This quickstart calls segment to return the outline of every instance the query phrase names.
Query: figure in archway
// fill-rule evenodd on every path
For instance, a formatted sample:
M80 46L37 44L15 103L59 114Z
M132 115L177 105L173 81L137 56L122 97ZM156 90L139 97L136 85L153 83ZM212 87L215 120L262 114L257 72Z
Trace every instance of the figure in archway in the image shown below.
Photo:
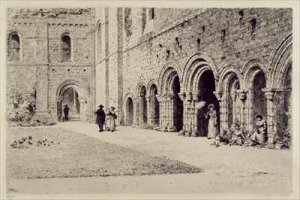
M208 126L208 130L207 137L208 139L212 139L216 137L218 129L217 128L217 113L215 109L215 106L212 104L211 103L208 107L209 111L205 114L205 117L209 119Z
M251 145L261 144L265 143L267 136L267 124L265 120L264 120L262 115L257 115L256 118L256 125L254 130L250 133L248 137L250 138L252 142Z
M64 111L64 116L63 121L68 121L69 119L69 108L67 104L64 106L63 113Z
M208 131L209 123L209 119L211 118L207 118L206 115L211 112L210 107L208 106L212 106L216 116L216 133L218 132L219 128L219 103L214 93L215 89L215 81L213 73L211 70L204 71L198 83L198 91L199 101L202 101L206 102L206 107L205 105L202 109L198 109L197 114L197 128L198 136L208 136L209 130ZM212 134L211 136L209 136L211 138Z

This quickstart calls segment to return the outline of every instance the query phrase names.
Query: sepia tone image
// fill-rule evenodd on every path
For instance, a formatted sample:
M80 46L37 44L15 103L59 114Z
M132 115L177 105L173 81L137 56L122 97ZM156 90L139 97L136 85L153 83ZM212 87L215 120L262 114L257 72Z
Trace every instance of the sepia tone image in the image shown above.
M293 8L186 8L90 6L90 7L17 8L11 7L6 10L7 22L6 33L7 52L6 77L6 113L7 121L6 144L6 195L12 198L17 195L84 194L229 194L288 197L293 191L293 132L292 126Z

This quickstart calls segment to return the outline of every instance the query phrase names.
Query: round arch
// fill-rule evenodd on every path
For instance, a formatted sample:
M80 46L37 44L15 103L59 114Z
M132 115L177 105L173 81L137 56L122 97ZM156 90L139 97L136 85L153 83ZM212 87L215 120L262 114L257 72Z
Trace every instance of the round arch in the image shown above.
M217 68L214 61L208 56L206 54L202 53L197 53L195 54L189 58L185 66L184 67L183 74L181 78L181 82L183 83L183 88L184 88L186 92L194 92L191 90L195 90L197 87L197 81L194 80L199 80L199 78L204 71L208 70L212 70L213 73L215 78L216 84L219 76Z
M272 87L275 88L283 87L282 77L284 77L289 68L292 63L292 34L291 32L279 46L276 52L273 57L271 64L272 68L271 75Z
M158 81L158 93L160 94L164 94L170 92L169 89L171 81L170 79L174 76L176 76L180 77L180 71L178 67L175 62L170 62L165 65L164 66L160 71Z
M74 99L70 102L72 102L74 107L76 103L76 105L80 108L79 116L78 116L80 121L86 121L86 109L88 94L85 88L81 82L82 81L74 80L66 80L59 85L57 89L56 95L56 99L57 105L56 103L57 117L59 119L61 119L62 113L62 109L64 100L66 93L70 93L70 91L73 91L71 92L74 96L73 97Z
M223 68L224 69L220 72L219 83L218 81L217 91L223 92L224 84L228 78L229 79L232 78L234 76L236 76L240 83L240 88L243 88L244 86L242 84L243 77L241 72L240 72L236 66L232 65L228 65Z
M266 80L266 87L270 87L269 71L267 63L262 61L259 59L252 59L245 64L242 71L243 75L243 79L241 84L245 87L248 86L252 86L252 83L254 78L257 73L262 72L263 72ZM250 89L249 87L248 89Z
M134 122L135 114L135 102L134 95L132 93L128 93L125 97L124 107L125 111L124 110L125 117L124 115L125 119L125 125L127 125L132 126Z

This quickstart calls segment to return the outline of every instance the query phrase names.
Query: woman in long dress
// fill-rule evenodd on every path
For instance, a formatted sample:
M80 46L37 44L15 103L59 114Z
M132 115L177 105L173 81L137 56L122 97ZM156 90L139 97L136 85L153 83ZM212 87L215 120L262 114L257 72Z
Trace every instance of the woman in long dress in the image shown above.
M211 103L208 107L209 111L205 115L206 118L209 118L208 128L208 132L207 137L208 139L212 139L216 137L217 133L217 113L215 109L215 106L212 104Z
M116 122L115 121L117 117L117 115L116 115L114 110L116 109L113 107L111 107L110 111L107 113L106 118L107 119L106 122L106 127L107 131L111 131L111 132L115 131L116 126Z

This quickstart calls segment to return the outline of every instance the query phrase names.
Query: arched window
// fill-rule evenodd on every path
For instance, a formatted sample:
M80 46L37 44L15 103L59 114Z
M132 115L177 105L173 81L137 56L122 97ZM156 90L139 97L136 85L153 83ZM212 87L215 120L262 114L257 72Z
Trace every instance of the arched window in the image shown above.
M8 45L8 59L11 60L20 60L20 39L17 33L16 32L9 34Z
M63 34L61 38L61 50L62 58L62 62L70 61L71 57L71 39L69 35L67 34Z

